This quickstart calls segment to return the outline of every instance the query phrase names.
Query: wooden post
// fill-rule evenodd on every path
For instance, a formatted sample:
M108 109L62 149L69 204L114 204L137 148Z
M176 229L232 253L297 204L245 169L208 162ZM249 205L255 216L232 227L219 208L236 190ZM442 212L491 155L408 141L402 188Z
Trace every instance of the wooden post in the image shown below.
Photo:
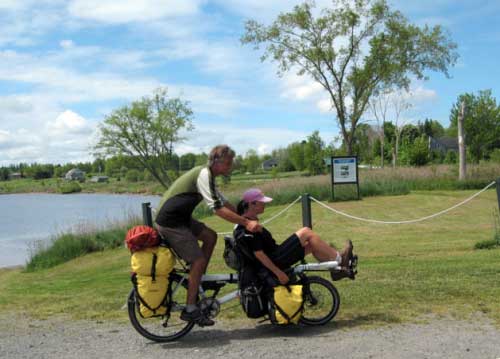
M460 112L458 116L458 135L459 157L459 180L465 180L466 176L466 158L465 139L464 126L465 106L465 102L462 100Z
M142 207L143 221L144 224L151 227L153 226L152 215L150 204L150 202L145 202L147 203L142 203Z
M304 227L308 227L312 229L312 223L311 206L311 202L309 196L307 193L302 195L302 215L303 225Z

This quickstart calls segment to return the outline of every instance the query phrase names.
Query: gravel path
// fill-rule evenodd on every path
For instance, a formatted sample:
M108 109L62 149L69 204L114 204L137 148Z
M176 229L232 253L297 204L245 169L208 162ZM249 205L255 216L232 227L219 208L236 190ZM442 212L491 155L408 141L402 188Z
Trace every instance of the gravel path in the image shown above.
M0 319L0 358L51 358L97 358L101 359L116 358L124 359L129 358L216 358L302 358L439 358L478 358L495 359L500 358L500 329L481 316L474 322L449 319L432 319L423 324L408 324L369 328L353 327L348 324L333 324L320 328L302 327L290 327L280 328L247 320L235 325L219 320L214 327L194 330L178 342L163 344L152 343L138 335L130 325L93 322L67 322L60 320L39 321L3 315Z

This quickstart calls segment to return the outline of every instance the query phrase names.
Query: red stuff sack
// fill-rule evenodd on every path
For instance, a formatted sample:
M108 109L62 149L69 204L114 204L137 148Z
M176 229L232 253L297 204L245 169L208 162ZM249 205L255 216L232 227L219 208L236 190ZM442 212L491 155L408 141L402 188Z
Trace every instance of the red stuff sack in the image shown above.
M133 252L141 250L145 248L154 247L159 245L159 235L157 231L153 228L148 226L143 225L139 225L131 228L127 233L125 237L125 242L130 251Z

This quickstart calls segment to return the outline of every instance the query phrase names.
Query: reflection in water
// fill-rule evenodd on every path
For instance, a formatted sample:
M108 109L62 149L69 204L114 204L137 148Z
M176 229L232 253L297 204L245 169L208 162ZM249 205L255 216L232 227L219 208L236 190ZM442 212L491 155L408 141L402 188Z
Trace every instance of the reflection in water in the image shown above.
M29 256L30 250L34 249L38 242L45 243L53 236L65 232L73 231L77 232L91 229L107 227L135 216L141 216L141 203L146 202L151 202L153 209L158 203L161 197L155 196L93 194L70 194L66 195L50 194L15 194L11 195L0 195L0 267L24 264Z

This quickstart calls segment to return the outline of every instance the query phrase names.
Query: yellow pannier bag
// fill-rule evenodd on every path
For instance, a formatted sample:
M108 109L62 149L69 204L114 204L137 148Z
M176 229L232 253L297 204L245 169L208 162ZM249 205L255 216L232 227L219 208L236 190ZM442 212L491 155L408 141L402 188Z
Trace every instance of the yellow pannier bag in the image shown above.
M133 253L131 259L132 275L132 279L140 305L140 314L145 318L164 315L167 313L168 277L175 264L175 258L172 253L168 248L160 246L161 247L152 247L139 251Z
M141 276L137 275L136 278L138 292L140 300L140 314L145 318L149 318L149 317L165 315L167 311L166 305L168 285L168 277L156 277L154 281L152 277L148 276Z
M291 285L289 286L278 286L274 288L274 320L275 324L288 324L292 323L297 324L302 315L304 305L303 294L303 285Z
M157 255L156 264L156 270L155 274L161 276L168 276L172 270L175 264L175 258L170 249L162 246L151 247L132 253L131 262L132 271L138 275L147 276L151 276L153 263L153 255Z

